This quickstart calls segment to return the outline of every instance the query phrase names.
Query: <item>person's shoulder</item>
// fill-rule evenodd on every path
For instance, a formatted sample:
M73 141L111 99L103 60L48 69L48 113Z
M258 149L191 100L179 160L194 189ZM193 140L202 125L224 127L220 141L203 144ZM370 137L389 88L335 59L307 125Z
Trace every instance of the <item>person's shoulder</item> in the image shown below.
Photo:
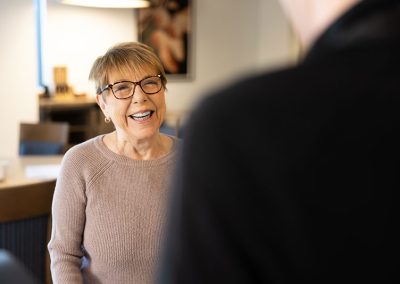
M94 151L96 147L95 144L96 144L98 139L101 139L101 136L97 136L95 137L80 143L73 146L69 149L68 150L65 155L68 156L80 156L80 158L83 154L85 156L89 154Z
M291 93L297 88L296 85L300 84L304 80L307 75L303 70L299 70L303 66L294 66L265 72L253 73L248 75L244 78L233 80L228 84L219 87L214 91L206 95L198 103L194 109L193 115L206 116L212 114L224 115L224 113L234 110L242 108L250 104L262 104L269 100L276 98L283 99L283 94L287 95Z
M96 146L99 142L99 138L101 140L102 135L100 135L78 144L71 147L65 154L63 159L63 163L66 167L67 165L75 167L83 163L87 165L91 164L95 164L99 162L99 158L100 156Z
M180 150L178 149L182 146L183 140L183 139L174 135L170 134L160 133L163 135L167 137L172 140L172 146L169 154L173 156Z

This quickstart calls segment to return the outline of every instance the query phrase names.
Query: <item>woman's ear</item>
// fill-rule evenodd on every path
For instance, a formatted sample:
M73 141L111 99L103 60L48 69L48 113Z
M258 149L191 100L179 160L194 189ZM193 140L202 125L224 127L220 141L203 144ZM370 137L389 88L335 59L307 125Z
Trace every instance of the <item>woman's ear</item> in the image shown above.
M104 120L106 123L110 123L111 121L111 119L106 109L107 107L107 105L103 96L99 95L96 96L96 101L99 106L101 109L105 117Z
M105 115L106 113L106 101L105 103L104 99L102 95L96 95L96 101L99 106L103 112Z

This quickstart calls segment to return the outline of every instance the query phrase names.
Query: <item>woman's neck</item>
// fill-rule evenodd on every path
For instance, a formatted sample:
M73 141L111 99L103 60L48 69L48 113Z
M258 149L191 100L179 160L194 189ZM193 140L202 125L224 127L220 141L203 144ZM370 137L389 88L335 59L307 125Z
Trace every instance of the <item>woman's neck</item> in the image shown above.
M157 159L169 153L173 145L173 141L170 137L160 134L160 133L154 137L147 139L136 140L132 138L119 137L115 131L111 133L106 135L104 139L104 142L109 149L119 155L125 156L132 159L137 160L150 160Z

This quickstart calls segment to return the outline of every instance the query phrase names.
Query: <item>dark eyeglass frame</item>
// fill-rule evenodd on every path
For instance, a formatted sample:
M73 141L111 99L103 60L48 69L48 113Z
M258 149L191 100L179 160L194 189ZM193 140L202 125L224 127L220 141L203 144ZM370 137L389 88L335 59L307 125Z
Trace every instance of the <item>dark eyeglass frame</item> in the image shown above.
M105 87L99 90L98 89L97 95L101 95L105 90L110 89L113 95L116 99L122 100L131 98L134 94L136 89L136 86L139 86L143 92L144 93L150 95L158 93L162 88L163 86L162 79L162 75L160 74L153 76L148 76L139 81L135 82L127 80L126 80L115 82L111 84L106 85ZM119 98L116 96L112 87L117 84L119 84L120 83L130 83L134 84L134 87L131 95L127 97L123 98ZM161 82L160 87L156 92L146 92L143 88L141 84L141 82L150 78L156 78L156 77L160 78Z

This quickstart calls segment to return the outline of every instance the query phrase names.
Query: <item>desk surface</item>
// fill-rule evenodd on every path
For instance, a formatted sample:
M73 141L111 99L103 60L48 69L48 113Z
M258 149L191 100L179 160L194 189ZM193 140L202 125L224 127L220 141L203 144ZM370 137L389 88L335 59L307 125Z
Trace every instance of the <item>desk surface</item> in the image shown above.
M37 166L52 166L59 167L63 156L23 156L6 159L2 157L1 160L8 160L8 165L6 179L0 182L0 242L6 239L4 248L7 248L13 252L22 259L26 259L26 265L35 271L38 277L44 272L45 273L46 283L50 283L49 260L45 257L46 245L49 240L49 228L43 226L44 222L48 223L50 219L43 219L44 216L49 216L51 209L52 199L56 181L56 176L52 174L45 177L41 177L37 175L33 177L27 173L27 169Z
M8 161L7 171L5 180L0 181L0 191L14 187L40 183L44 181L56 181L55 172L59 167L61 163L63 155L59 156L25 156L9 158L4 158L0 159ZM47 172L43 174L43 170Z

